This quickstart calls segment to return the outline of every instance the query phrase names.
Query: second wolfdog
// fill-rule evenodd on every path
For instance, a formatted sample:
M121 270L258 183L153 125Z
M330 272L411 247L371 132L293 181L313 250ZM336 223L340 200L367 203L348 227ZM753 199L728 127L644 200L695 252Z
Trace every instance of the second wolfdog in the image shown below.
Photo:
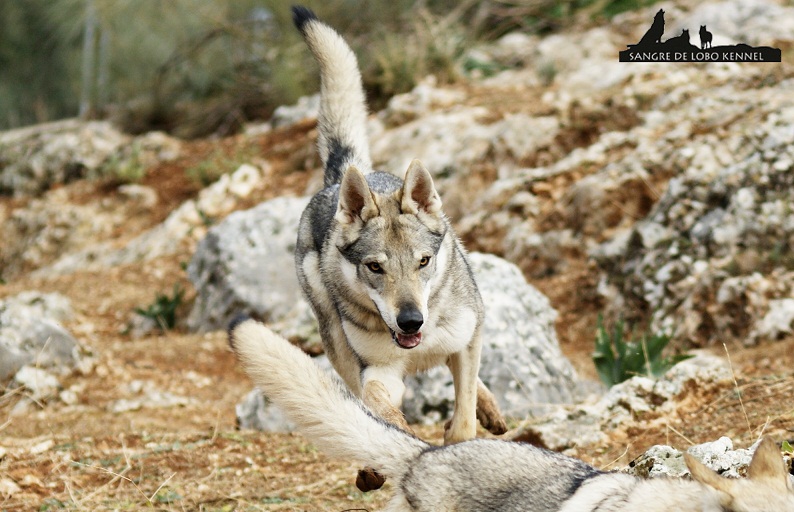
M324 189L314 197L301 216L296 252L297 276L318 320L325 352L347 386L381 417L406 430L410 430L399 408L404 394L404 377L445 363L452 370L456 405L445 435L445 442L454 443L475 437L477 417L490 432L502 433L507 429L495 400L478 377L484 308L463 248L441 210L441 202L428 171L417 160L411 163L403 180L391 174L372 171L367 139L365 98L355 55L339 34L304 7L293 7L293 19L321 68L321 103L318 124L318 147L325 169Z
M757 448L745 479L730 479L722 477L686 453L685 459L695 481L662 478L643 480L624 474L602 472L578 460L526 444L489 439L474 440L443 447L435 447L377 418L336 379L325 373L305 354L258 322L248 320L230 327L230 343L247 372L266 395L276 403L309 439L329 454L353 459L370 466L393 480L394 496L386 509L391 512L487 512L794 512L794 497L780 453L772 440L767 437Z

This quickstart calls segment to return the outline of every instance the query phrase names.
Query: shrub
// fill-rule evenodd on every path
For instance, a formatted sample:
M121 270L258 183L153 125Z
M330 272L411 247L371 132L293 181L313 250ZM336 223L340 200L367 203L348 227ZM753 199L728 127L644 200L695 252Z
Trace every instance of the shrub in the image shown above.
M195 183L201 187L205 187L217 181L222 175L230 173L234 171L245 163L249 163L256 158L256 152L254 148L241 147L236 149L229 154L221 149L213 151L208 157L185 170L186 175Z
M145 177L147 170L140 157L140 148L137 143L133 143L129 151L121 152L110 157L100 168L98 174L99 176L109 178L119 183L123 184L138 183Z
M173 290L173 296L158 293L153 302L144 309L139 307L135 308L135 312L140 315L154 320L159 328L163 331L175 328L176 322L176 310L181 305L185 290L180 284L175 284Z
M599 314L595 344L595 350L592 357L601 381L609 387L626 380L636 375L643 375L651 377L659 377L677 363L693 356L681 353L665 357L662 353L672 339L669 335L662 333L655 333L646 332L642 334L639 340L626 340L625 335L625 325L622 319L615 322L611 334L604 325L603 318Z

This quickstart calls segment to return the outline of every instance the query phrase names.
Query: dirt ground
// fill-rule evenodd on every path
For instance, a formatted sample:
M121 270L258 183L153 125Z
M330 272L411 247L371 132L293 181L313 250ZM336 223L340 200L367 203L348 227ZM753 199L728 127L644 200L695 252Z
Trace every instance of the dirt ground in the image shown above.
M190 259L192 248L186 247L184 253L150 262L47 279L19 278L0 287L0 298L28 290L62 293L71 299L76 316L67 326L93 354L93 365L61 381L65 389L76 388L77 402L69 406L57 400L19 410L23 389L6 389L0 400L0 511L52 510L312 510L331 511L380 509L389 495L388 489L362 495L355 487L356 464L328 459L298 434L270 434L236 430L234 406L252 388L227 347L224 333L190 334L181 329L137 339L125 333L131 312L179 283L191 290L182 265ZM738 448L749 445L764 431L780 440L794 438L794 369L794 337L776 343L755 347L727 346L736 377L735 384L714 389L688 389L676 414L654 421L652 429L627 426L601 446L586 446L572 452L601 468L620 468L654 444L663 443L682 448L728 435ZM130 229L114 234L119 244L163 220L170 211L199 192L195 183L185 178L185 169L219 147L234 152L240 144L249 144L273 165L272 186L251 200L250 206L276 195L303 194L317 161L312 149L313 125L309 123L275 135L189 143L183 159L148 170L143 184L162 192L158 207L130 223ZM530 281L548 296L560 314L557 326L562 349L583 376L596 376L590 358L598 308L593 299L597 276L595 268L582 259L569 262L569 272ZM118 400L141 398L141 385L182 398L182 404L156 408L146 406L114 413ZM114 193L113 183L79 182L67 186L76 201L96 200ZM442 439L441 425L417 428L423 437L437 443ZM184 319L192 298L189 291L180 314ZM10 480L20 489L10 495L4 487ZM726 347L709 348L724 356Z

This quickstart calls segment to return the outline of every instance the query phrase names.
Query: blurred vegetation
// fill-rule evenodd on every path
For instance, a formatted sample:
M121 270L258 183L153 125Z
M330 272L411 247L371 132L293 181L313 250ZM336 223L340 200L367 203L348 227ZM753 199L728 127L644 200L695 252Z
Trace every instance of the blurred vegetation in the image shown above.
M173 288L173 293L171 296L161 293L157 293L155 299L146 308L136 307L134 311L138 314L154 321L158 328L163 332L172 329L176 326L176 311L183 302L185 290L178 282Z
M595 347L592 357L600 379L608 388L637 375L656 378L660 377L676 364L693 356L686 354L677 354L664 356L663 352L671 340L669 335L662 333L643 332L638 339L627 339L624 322L621 318L615 322L611 331L606 328L603 321L603 317L599 314L596 334Z
M205 187L218 180L222 175L230 173L236 170L242 165L250 162L255 159L257 153L253 147L237 148L231 155L220 149L213 151L208 157L185 170L186 174L193 182L202 187Z
M295 0L0 0L0 130L72 116L109 118L131 133L160 129L185 137L233 133L247 120L268 117L276 106L289 103L318 89L317 69L291 22L290 6ZM377 107L393 94L410 90L418 80L432 72L442 81L454 81L473 66L465 61L465 50L477 41L491 40L513 30L541 33L560 29L580 20L595 20L654 1L584 0L573 1L523 0L458 1L454 0L332 0L303 2L346 36L360 57L363 77L369 98Z

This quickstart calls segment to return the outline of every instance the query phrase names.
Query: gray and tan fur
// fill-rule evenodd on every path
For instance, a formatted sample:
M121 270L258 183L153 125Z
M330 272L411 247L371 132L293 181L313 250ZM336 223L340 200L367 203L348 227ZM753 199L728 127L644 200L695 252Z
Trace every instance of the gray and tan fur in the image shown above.
M379 418L336 379L324 372L305 354L258 322L247 320L230 328L230 343L247 372L268 398L274 401L311 441L328 454L369 465L393 481L394 494L385 510L392 512L478 512L482 511L525 512L794 512L794 497L780 453L772 440L767 438L758 446L745 479L729 479L720 476L686 453L685 458L695 481L665 478L642 480L625 474L602 472L576 459L525 444L491 439L479 439L441 447L432 446Z
M368 151L365 98L355 55L340 35L304 7L293 7L293 18L320 67L321 83L318 148L325 168L324 188L313 198L303 214L299 229L296 253L297 277L318 319L322 341L328 357L351 391L381 417L406 430L410 430L400 410L404 390L403 377L444 364L452 370L456 399L452 418L445 435L445 442L454 443L475 437L477 419L493 433L503 433L506 427L495 400L478 378L483 305L463 248L441 209L441 201L428 171L416 160L408 167L403 180L389 173L373 171Z

